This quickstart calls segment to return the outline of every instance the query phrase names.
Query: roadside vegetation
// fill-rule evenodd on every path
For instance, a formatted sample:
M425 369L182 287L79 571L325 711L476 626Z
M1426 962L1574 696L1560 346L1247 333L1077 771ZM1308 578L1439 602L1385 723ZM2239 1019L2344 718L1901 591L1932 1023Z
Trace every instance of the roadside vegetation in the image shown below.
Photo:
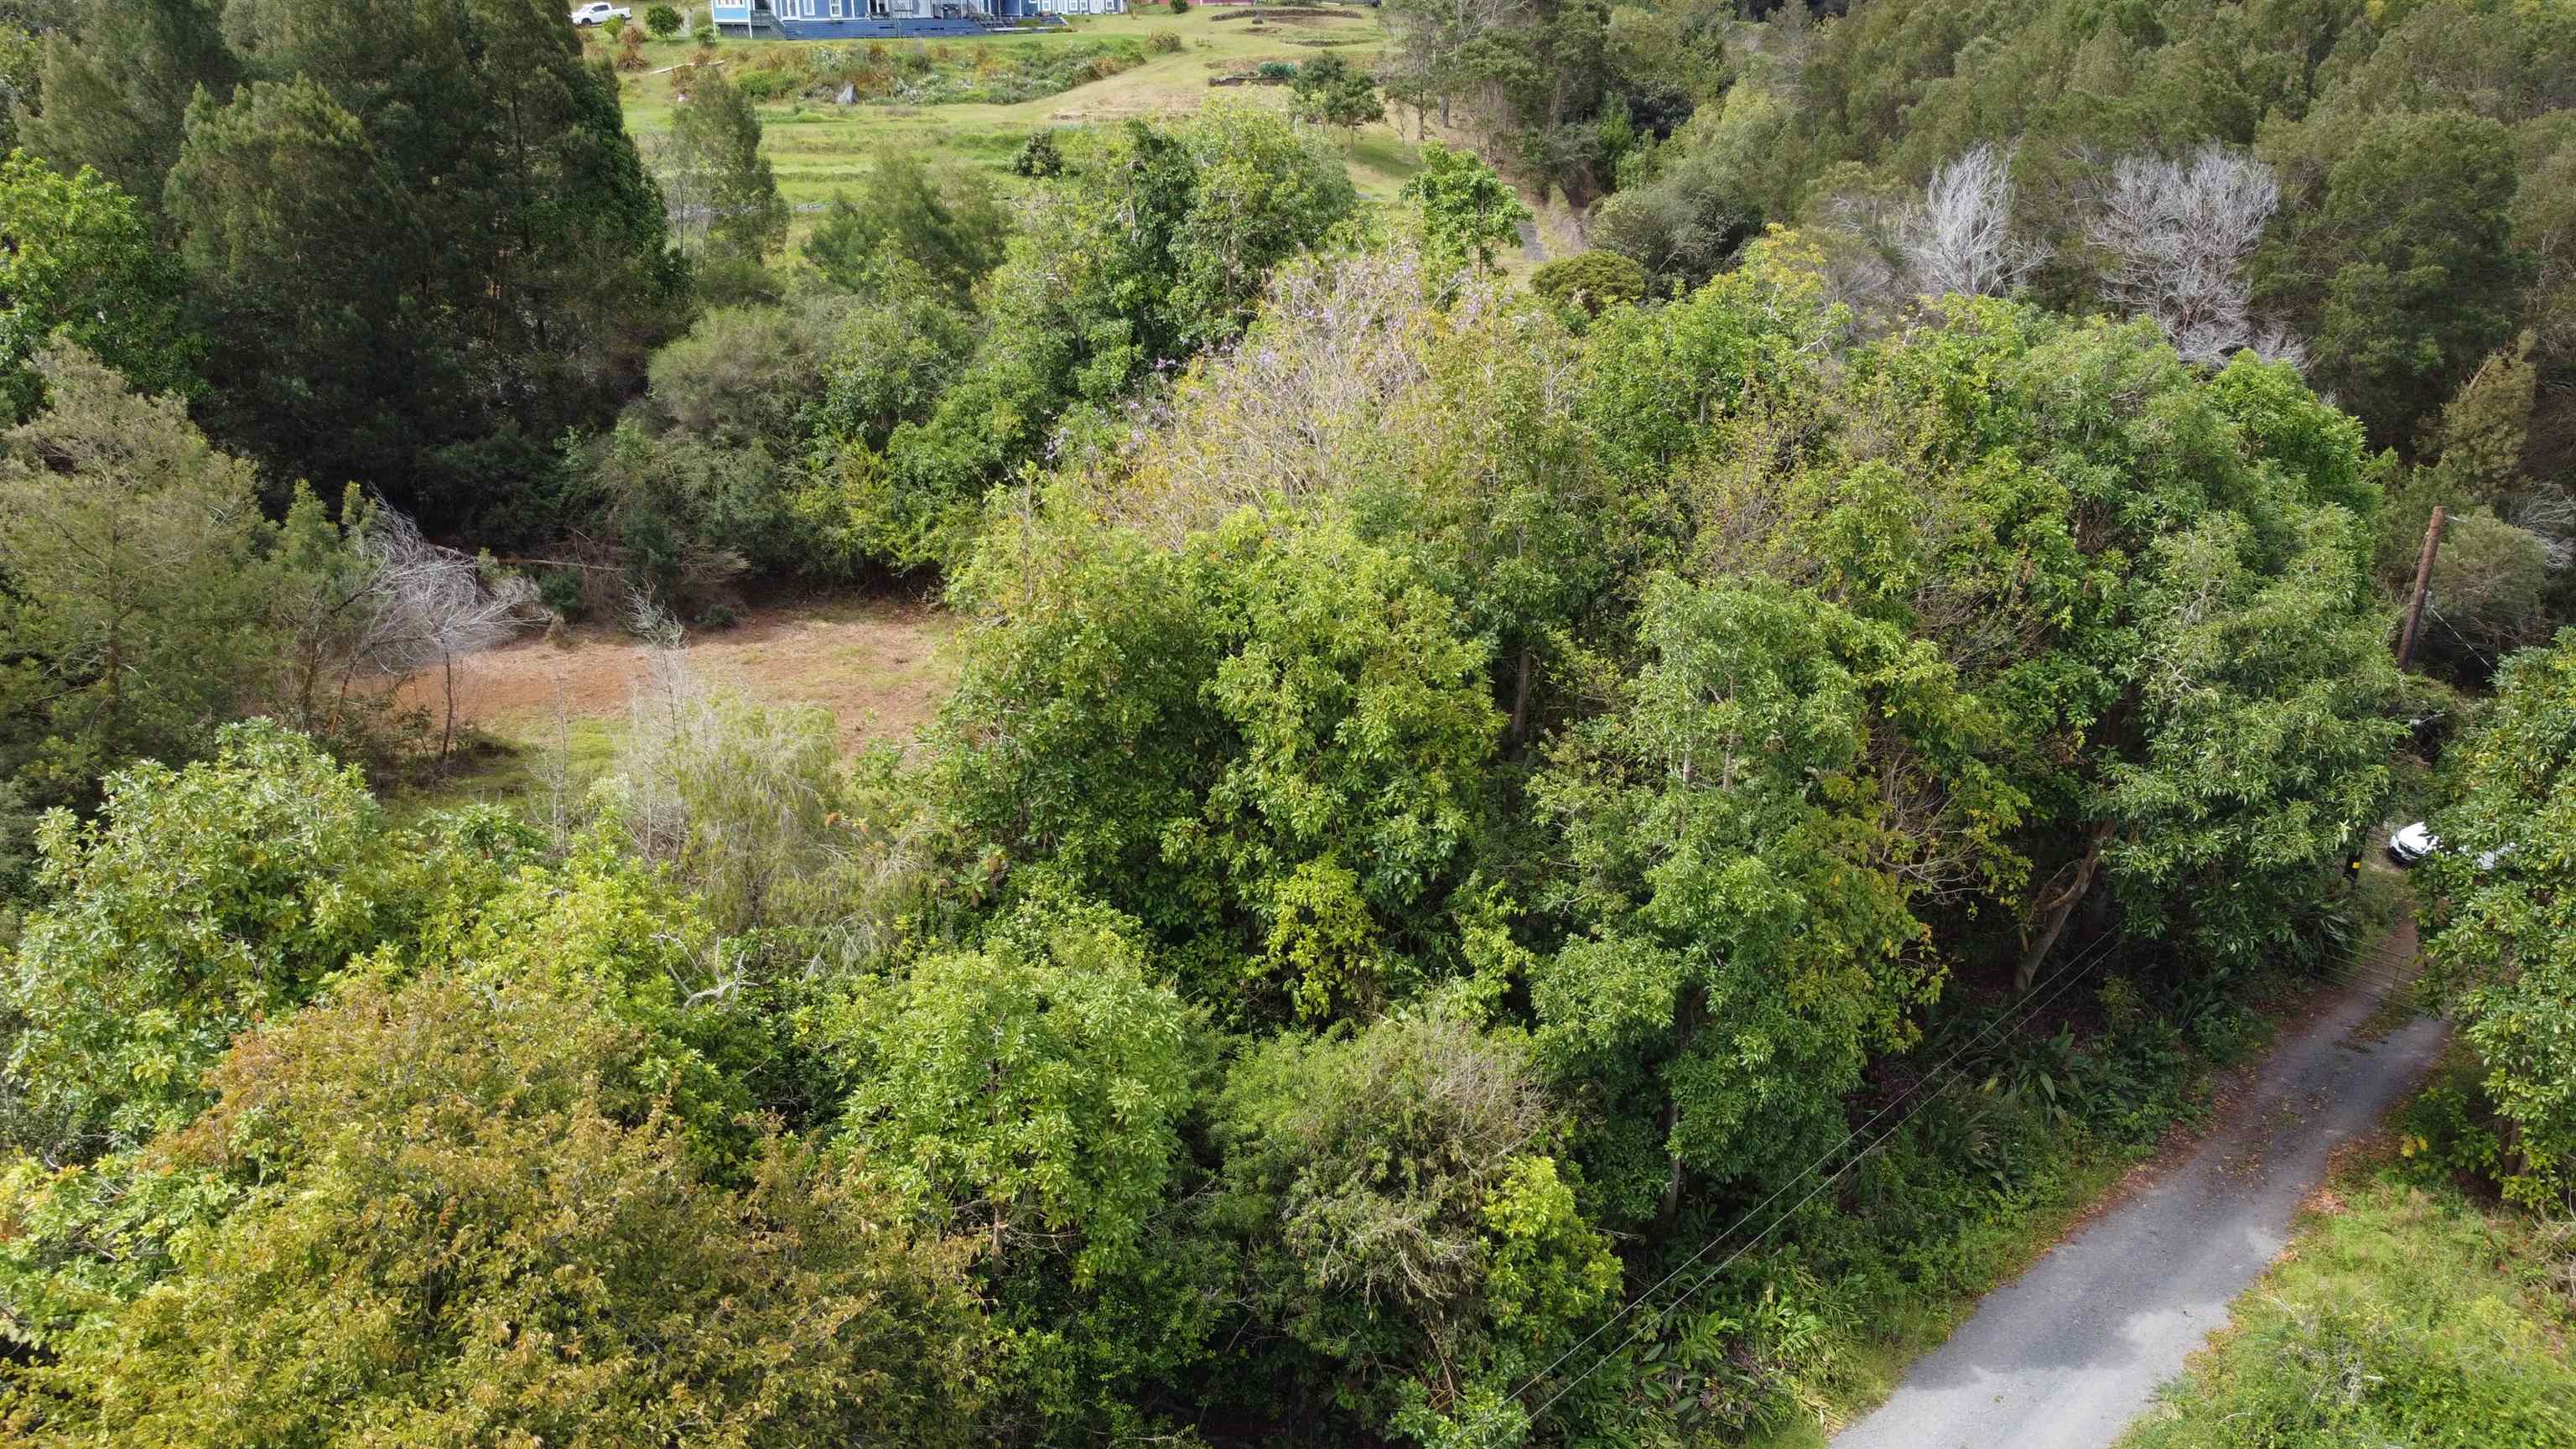
M2474 1444L2551 1449L2576 1443L2576 1365L2568 1354L2568 1333L2576 1327L2576 1237L2565 1220L2539 1221L2455 1180L2461 1148L2458 1109L2480 1091L2474 1060L2463 1060L2391 1122L2392 1133L2351 1158L2310 1201L2299 1233L2279 1265L2238 1305L2230 1328L2151 1417L2124 1441L2124 1449L2313 1449L2362 1443Z
M16 19L0 274L0 1429L26 1445L291 1443L1194 1444L1809 1442L2181 1122L2285 1000L2344 981L2391 911L2355 858L2420 799L2447 843L2419 877L2434 998L2480 1055L2455 1163L2534 1216L2564 1216L2571 1178L2566 892L2576 781L2571 617L2563 189L2576 44L2561 12L2473 0L2122 9L2015 2L1975 19L1884 0L1839 17L1675 5L1146 14L933 52L576 35L550 4L79 0ZM935 598L944 618L878 650L795 652L769 600ZM545 635L615 659L616 682L578 713L547 674L509 714L476 714L475 660L552 657ZM2437 505L2455 521L2414 667L2391 657L2414 552ZM1523 235L1579 212L1600 253L1532 274Z
M2267 1282L2238 1303L2230 1332L2131 1443L2135 1449L2206 1449L2385 1442L2576 1445L2576 1363L2567 1349L2576 1318L2576 1107L2567 1049L2570 859L2563 840L2576 777L2576 635L2508 658L2481 721L2445 753L2448 807L2435 814L2445 846L2421 869L2429 981L2459 1026L2452 1060L2389 1125L2387 1136L2312 1200L2309 1224Z

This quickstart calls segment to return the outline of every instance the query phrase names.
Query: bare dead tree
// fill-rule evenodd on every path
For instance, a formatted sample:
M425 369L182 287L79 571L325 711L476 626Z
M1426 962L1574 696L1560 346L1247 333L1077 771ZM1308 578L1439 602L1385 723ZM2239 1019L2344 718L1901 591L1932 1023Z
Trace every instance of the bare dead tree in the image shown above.
M1913 208L1881 197L1847 191L1822 202L1817 235L1824 249L1826 282L1834 299L1853 310L1856 326L1866 335L1876 335L1901 311L1909 296L1910 273L1901 243L1902 229Z
M429 542L411 519L390 508L378 507L356 542L365 567L343 683L364 669L395 678L420 673L435 664L441 671L444 709L439 757L443 762L453 749L456 718L456 663L459 657L497 646L527 624L539 594L528 578L491 568L474 555Z
M677 862L689 841L689 813L676 763L691 753L690 744L717 729L713 700L689 669L679 622L645 593L631 594L624 619L628 632L647 644L644 674L629 693L629 727L616 772L626 783L621 816L632 847L641 858L662 863Z
M2526 491L2506 501L2497 511L2506 521L2533 534L2543 542L2551 571L2563 570L2576 563L2576 496L2563 486L2547 484Z
M1900 220L1898 245L1917 293L1928 295L2003 295L2047 257L2047 248L2014 235L2011 215L2014 191L2010 176L2010 154L1982 143L1940 168L1927 187L1922 201L1908 208Z
M1430 280L1418 251L1403 246L1347 260L1311 258L1284 265L1269 283L1263 315L1237 346L1206 359L1181 379L1166 402L1135 417L1139 428L1116 467L1094 470L1095 506L1170 546L1238 510L1302 504L1333 491L1392 445L1387 435L1389 412L1428 377L1439 314L1424 301ZM1462 326L1500 304L1501 288L1489 281L1466 283L1450 308L1451 326Z
M2215 364L2248 347L2268 359L2302 363L2305 350L2284 332L2259 326L2251 315L2246 265L2280 203L2279 186L2269 165L2212 143L2182 161L2141 155L2117 160L2101 210L2087 228L2088 239L2107 256L2104 285L2125 311L2154 319L2186 360Z
M270 709L293 726L349 747L371 748L372 722L390 702L389 692L359 685L397 681L437 666L442 670L447 706L439 757L452 751L455 726L455 666L457 657L499 644L535 616L535 585L473 555L431 544L408 518L380 504L354 500L344 520L296 543L271 581L270 618L285 640L283 667L271 687Z

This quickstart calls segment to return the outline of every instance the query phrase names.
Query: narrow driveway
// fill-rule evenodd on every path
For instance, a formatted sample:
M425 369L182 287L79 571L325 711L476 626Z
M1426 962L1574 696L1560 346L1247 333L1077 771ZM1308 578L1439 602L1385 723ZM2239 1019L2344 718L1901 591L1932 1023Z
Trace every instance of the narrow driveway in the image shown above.
M2295 1205L2321 1179L2331 1148L2369 1130L2440 1052L2447 1028L2433 1019L2418 1019L2376 1041L2353 1035L2377 1007L2376 997L2356 989L2331 1000L2316 1018L2278 1045L2219 1129L2184 1165L2133 1195L2040 1261L2017 1281L1992 1292L1943 1347L1917 1362L1889 1402L1836 1437L1833 1449L2107 1449L2150 1404L2154 1394L2227 1319L2229 1303L2249 1287L2286 1245ZM2390 938L2363 975L2402 971L2414 951L2409 928Z

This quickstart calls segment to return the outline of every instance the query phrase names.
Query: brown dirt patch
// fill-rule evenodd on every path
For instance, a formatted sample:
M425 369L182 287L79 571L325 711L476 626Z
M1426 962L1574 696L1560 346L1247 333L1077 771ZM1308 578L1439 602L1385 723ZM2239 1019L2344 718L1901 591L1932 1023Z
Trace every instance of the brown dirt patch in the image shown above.
M948 696L955 672L946 647L954 627L949 615L923 604L883 599L849 598L749 610L733 629L689 632L682 647L696 677L768 703L818 705L832 712L844 751L877 740L909 741ZM459 722L511 741L535 738L557 720L621 716L646 668L648 647L609 626L584 625L551 640L532 638L460 660L456 671ZM407 680L396 690L400 703L439 709L443 682L434 670Z

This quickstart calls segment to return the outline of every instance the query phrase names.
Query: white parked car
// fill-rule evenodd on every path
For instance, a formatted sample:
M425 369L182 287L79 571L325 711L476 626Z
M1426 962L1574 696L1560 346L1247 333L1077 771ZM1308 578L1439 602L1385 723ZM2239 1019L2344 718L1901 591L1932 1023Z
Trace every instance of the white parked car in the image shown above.
M2401 866L2410 866L2421 861L2440 847L2440 840L2430 830L2426 822L2419 821L2404 826L2391 834L2387 846L2387 853L2392 861Z
M2430 831L2427 822L2419 821L2402 827L2391 834L2386 850L2392 861L2401 866L2412 866L2442 848L2441 838ZM2492 870L2499 862L2513 851L2513 845L2509 843L2481 853L2476 860L2476 867L2482 871Z
M571 23L576 26L604 24L611 17L632 19L631 8L613 6L605 0L592 1L570 12Z

